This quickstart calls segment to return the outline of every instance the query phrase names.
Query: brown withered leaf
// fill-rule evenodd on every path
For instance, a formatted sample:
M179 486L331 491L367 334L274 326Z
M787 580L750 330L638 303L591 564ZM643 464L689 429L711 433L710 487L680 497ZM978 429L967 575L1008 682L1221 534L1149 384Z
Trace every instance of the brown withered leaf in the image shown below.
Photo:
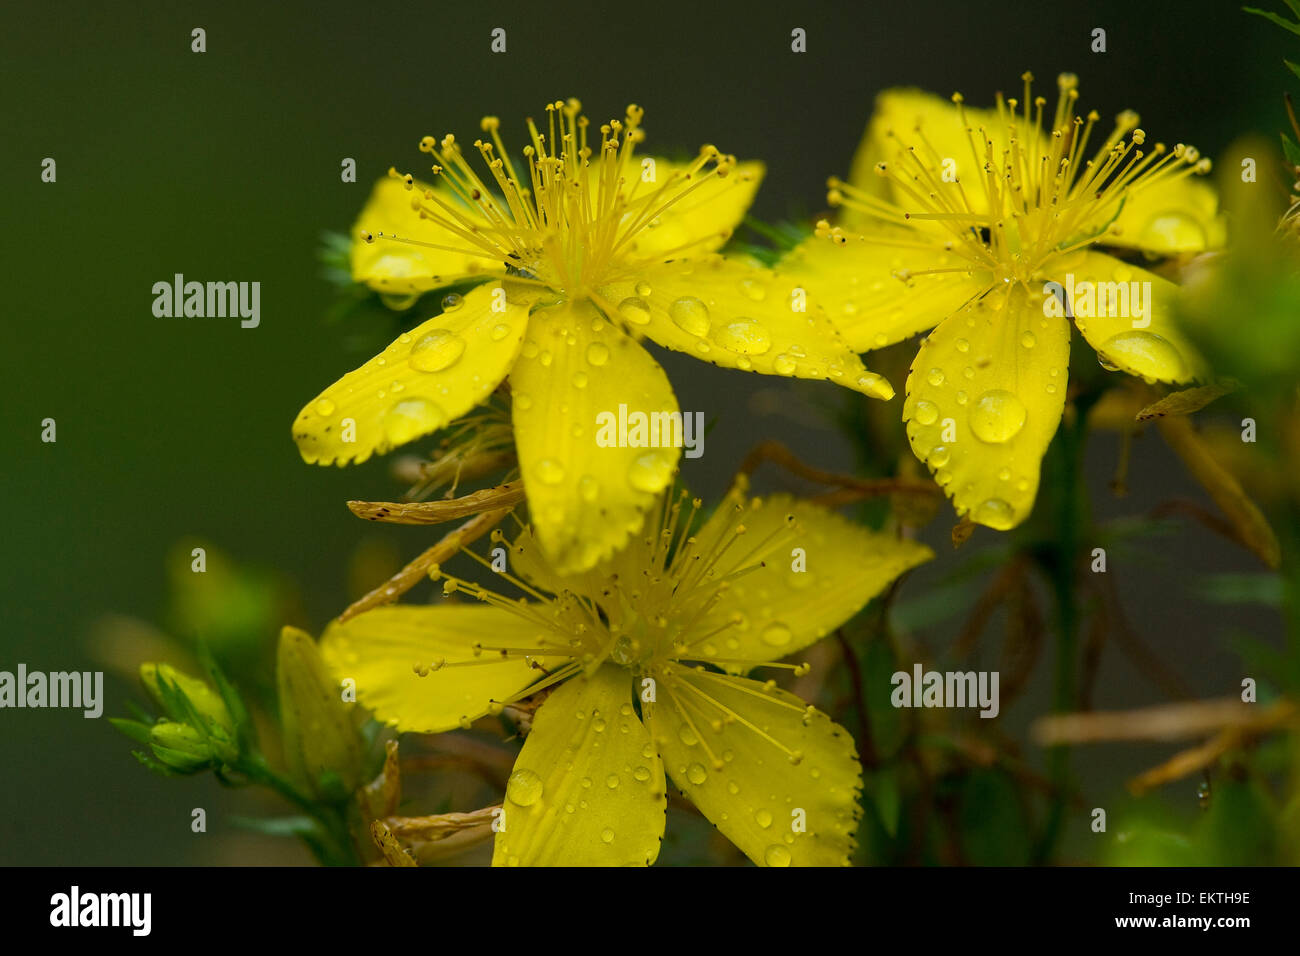
M1239 383L1231 379L1225 379L1205 386L1195 387L1171 393L1148 405L1138 411L1135 417L1137 421L1147 421L1172 415L1188 415L1205 407L1217 399L1239 388Z

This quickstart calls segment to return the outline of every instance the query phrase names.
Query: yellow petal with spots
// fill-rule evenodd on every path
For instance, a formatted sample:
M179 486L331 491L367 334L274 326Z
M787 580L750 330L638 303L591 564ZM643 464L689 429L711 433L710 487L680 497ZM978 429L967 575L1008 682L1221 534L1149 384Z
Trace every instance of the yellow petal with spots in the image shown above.
M696 256L715 251L726 242L749 208L763 176L764 168L761 162L749 161L737 163L723 178L707 172L693 174L698 182L693 188L686 177L692 165L653 157L642 157L637 168L629 171L635 180L623 188L633 206L623 219L624 230L643 223L621 252L626 257L656 261L688 255ZM600 181L592 177L593 185Z
M1210 185L1196 178L1186 177L1178 180L1158 181L1149 186L1137 188L1125 194L1123 206L1108 232L1101 240L1107 245L1135 249L1163 255L1196 252L1221 248L1226 242L1226 222L1219 210L1217 193Z
M933 327L992 285L991 272L945 271L965 268L968 261L944 249L942 242L933 242L916 230L872 223L865 233L851 235L843 245L827 237L812 236L801 243L778 264L779 272L811 290L848 346L858 352L882 348Z
M1003 531L1022 523L1030 514L1038 487L1040 461L1061 420L1067 384L1070 330L1066 318L1044 315L1043 298L1017 285L1009 294L998 290L948 318L926 337L910 370L904 413L908 437L915 454L927 464L959 513L976 522Z
M586 300L540 310L532 316L528 336L510 376L515 439L534 533L558 574L575 574L588 569L621 546L642 525L644 512L671 480L681 450L678 432L682 422L675 397L664 371L643 347L600 315ZM645 428L635 429L635 422L644 420Z
M633 709L631 674L621 667L603 665L589 678L578 676L562 684L541 706L507 783L502 828L496 835L493 865L552 866L605 866L648 865L656 859L665 826L666 790L663 764L652 746L650 736Z
M377 183L352 229L351 267L353 279L383 293L404 294L423 292L490 269L501 271L501 262L455 249L469 246L464 239L427 219L422 219L411 204L420 201L424 190L432 189L441 200L461 209L461 214L468 218L482 218L476 212L468 209L445 187L431 187L418 182L409 190L401 179L386 176ZM414 241L401 242L379 237L380 233ZM367 232L375 238L369 242L361 237Z
M606 285L598 291L601 304L629 328L664 347L689 354L721 367L789 377L829 380L876 398L892 398L893 389L883 377L866 371L857 355L843 342L811 293L798 279L738 261L715 256L648 267L633 277Z
M941 185L953 189L952 205L965 209L956 182L966 183L964 192L973 209L983 212L988 208L986 194L978 184L986 153L985 140L978 131L983 126L985 138L993 140L993 157L1001 157L1005 138L995 110L965 107L966 124L962 123L961 114L952 100L913 88L899 88L883 91L876 99L873 114L851 164L849 184L876 196L892 201L904 210L916 209L916 201L894 183L876 173L877 162L898 163L900 171L916 174L916 159L924 163ZM842 222L846 229L862 228L876 220L862 213L846 209ZM941 175L947 167L955 180L948 183ZM914 161L905 147L914 145L918 151ZM975 131L970 137L966 131L968 126ZM972 151L972 139L978 152Z
M492 701L511 701L541 676L522 656L503 657L487 648L476 654L474 646L539 648L539 661L549 667L563 658L540 656L544 648L540 626L496 607L445 603L430 606L398 605L375 608L348 621L331 623L323 637L320 651L337 679L354 679L358 701L375 713L376 718L405 732L434 733L457 728L488 713Z
M1151 381L1182 383L1207 378L1209 371L1204 359L1176 327L1174 313L1179 287L1169 280L1100 252L1086 251L1065 259L1053 268L1054 278L1062 287L1077 326L1103 363Z
M718 666L738 674L749 670L754 662L783 658L811 644L845 622L904 572L934 557L925 545L868 530L825 508L782 494L749 499L742 479L696 535L696 553L721 553L703 583L736 575L691 631L707 636L679 656L718 660Z
M643 704L647 725L673 782L723 834L759 866L815 866L846 865L855 846L854 834L860 810L861 769L850 734L791 693L751 680L668 664L657 671L656 702Z
M455 311L443 312L401 336L366 364L344 376L301 409L293 425L293 435L305 462L325 465L359 462L439 429L484 401L505 377L515 359L526 327L532 297L511 287L492 283L468 291Z

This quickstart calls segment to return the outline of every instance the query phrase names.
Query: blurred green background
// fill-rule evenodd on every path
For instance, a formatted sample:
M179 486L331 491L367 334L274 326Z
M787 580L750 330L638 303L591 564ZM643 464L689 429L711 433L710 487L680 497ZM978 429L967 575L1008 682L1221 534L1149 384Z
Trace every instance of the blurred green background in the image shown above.
M483 113L499 114L508 143L522 145L522 119L550 99L578 95L594 120L621 114L628 101L645 106L650 151L692 149L704 141L769 165L754 213L767 221L811 215L823 208L825 176L845 172L877 90L906 83L984 103L1030 68L1048 88L1062 69L1080 74L1084 109L1138 109L1153 138L1190 141L1215 157L1241 132L1280 129L1285 34L1225 2L942 2L803 4L760 0L743 4L385 4L378 10L359 3L7 4L0 19L6 286L3 368L0 669L105 669L93 638L104 615L119 614L167 625L168 578L189 565L177 542L197 537L297 585L285 619L315 633L348 602L348 564L363 541L413 557L430 535L360 523L342 505L348 497L388 498L397 493L382 459L345 471L301 463L288 429L300 405L388 340L392 326L326 322L339 293L323 277L318 254L324 230L346 231L374 180L392 164L417 169L419 137L451 131L470 139ZM204 779L161 782L131 760L128 741L76 711L0 711L0 864L304 863L297 845L229 830L224 814L267 810ZM1257 569L1248 556L1192 526L1165 544L1168 560L1115 570L1134 627L1204 696L1232 692L1241 669L1223 642L1234 631L1276 634L1272 615L1188 602L1196 573ZM850 467L851 449L809 402L840 397L660 354L685 407L720 421L684 478L699 492L717 496L745 451L773 435L822 468ZM1089 488L1101 514L1140 514L1170 494L1202 498L1158 440L1138 442L1127 500L1106 496L1117 441L1103 434L1090 447ZM244 331L235 319L155 319L150 288L178 271L195 280L261 281L261 327ZM1147 747L1080 752L1079 767L1103 791L1169 752ZM1107 655L1096 706L1136 706L1158 700L1126 660ZM107 674L105 716L142 696L132 679ZM1043 707L1041 694L1003 715L1012 734ZM939 561L909 581L907 595L918 598L952 552L941 546ZM190 833L190 808L208 808L209 834ZM791 28L808 30L808 54L789 52ZM508 53L488 52L493 27L508 30ZM358 183L339 182L342 158L356 158ZM947 505L929 535L941 543L952 521ZM1090 31L1107 29L1108 52L1090 53ZM58 444L40 442L40 422L57 419ZM39 181L44 157L57 159L57 184ZM207 53L190 52L192 28L207 30ZM940 649L953 633L937 626L925 639Z

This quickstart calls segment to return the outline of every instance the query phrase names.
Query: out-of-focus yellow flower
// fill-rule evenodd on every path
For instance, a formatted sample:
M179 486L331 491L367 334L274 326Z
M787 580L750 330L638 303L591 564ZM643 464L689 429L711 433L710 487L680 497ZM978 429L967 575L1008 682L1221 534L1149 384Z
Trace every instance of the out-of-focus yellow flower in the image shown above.
M1132 249L1153 256L1190 253L1221 245L1224 236L1214 191L1189 177L1210 167L1192 146L1148 145L1136 113L1124 112L1090 155L1098 115L1076 116L1077 80L1062 74L1055 115L1044 129L1044 98L1031 95L1031 76L1025 73L1024 100L998 98L996 110L967 109L958 94L951 103L913 90L882 93L848 182L832 179L829 201L846 209L841 227L824 223L777 267L817 294L850 346L861 351L881 348L931 328L910 370L903 413L910 443L963 516L1002 531L1026 520L1037 494L1041 458L1061 419L1066 393L1071 318L1105 366L1153 381L1186 382L1205 376L1205 363L1172 323L1175 284L1109 253Z
M756 667L807 668L772 662L798 652L849 618L900 575L933 556L925 546L863 529L819 507L781 495L749 500L742 482L694 536L689 534L699 501L684 515L682 502L665 497L637 537L610 561L580 576L560 577L526 531L509 545L516 576L504 575L529 596L515 601L457 579L445 578L444 591L468 593L483 605L386 606L329 627L321 649L338 676L355 678L359 700L402 731L433 732L452 729L547 688L553 691L541 706L507 785L503 829L497 834L494 862L500 865L616 865L653 863L665 826L666 776L732 841L759 865L844 864L853 850L861 775L851 736L823 714L774 684L741 676Z
M705 145L693 161L682 163L633 155L644 134L636 105L591 136L577 100L547 104L547 129L532 124L522 166L508 156L494 116L483 119L484 138L472 144L489 174L481 179L452 135L420 143L435 161L432 186L396 172L378 184L354 229L353 276L388 294L413 294L477 276L489 279L463 296L445 296L442 313L409 332L303 407L292 430L305 461L324 464L360 461L440 428L482 402L506 377L510 382L515 440L537 538L561 571L583 571L611 553L639 528L647 508L670 481L680 448L600 447L594 439L597 415L625 406L648 415L679 412L675 395L661 367L639 342L643 338L727 368L836 382L877 398L893 396L887 381L865 370L816 304L797 283L753 263L716 256L752 199L763 169Z

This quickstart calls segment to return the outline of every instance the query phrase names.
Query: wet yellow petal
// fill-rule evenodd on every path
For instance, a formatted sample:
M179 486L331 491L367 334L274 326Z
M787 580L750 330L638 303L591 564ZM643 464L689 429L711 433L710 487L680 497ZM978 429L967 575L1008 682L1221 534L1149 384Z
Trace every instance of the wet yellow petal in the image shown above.
M766 661L785 657L809 645L849 619L901 574L934 556L925 545L868 530L824 508L782 493L751 500L742 481L732 491L697 534L696 552L706 554L726 545L706 581L720 579L746 568L754 568L730 582L709 613L692 629L697 633L712 635L680 656L719 659L719 667L744 674L752 666L738 661Z
M303 460L319 465L356 463L437 430L482 402L506 376L518 352L528 320L530 297L492 282L469 291L454 311L444 312L399 337L380 354L335 383L302 408L292 427Z
M892 201L905 210L915 208L916 202L891 181L876 174L875 167L879 162L908 164L906 146L913 145L919 150L924 148L915 131L919 128L933 152L920 157L927 167L943 168L944 160L952 160L950 168L958 181L969 182L964 194L977 211L987 210L987 198L984 190L974 186L984 162L985 146L977 129L983 125L987 137L994 142L993 157L1002 156L1005 138L995 110L965 108L967 124L963 125L958 108L947 98L913 88L897 88L884 91L876 98L874 111L852 162L849 179L850 184L869 193ZM860 228L874 220L858 211L846 210L841 223L847 229ZM955 184L944 183L954 189L954 203L960 205ZM970 144L972 138L978 150L978 161ZM966 135L967 126L976 131L971 138Z
M873 397L888 399L894 391L883 377L867 372L857 355L842 341L808 289L795 279L756 266L716 256L698 260L683 260L646 268L633 277L600 288L600 301L631 328L664 347L689 354L722 367L790 377L830 380Z
M433 733L454 729L488 713L491 702L512 699L541 676L539 671L529 666L521 656L505 658L487 648L475 655L474 644L492 647L542 648L539 627L503 610L491 606L446 603L428 606L395 605L376 608L344 623L332 622L322 640L321 652L338 680L354 679L358 700L381 720L405 732ZM559 661L539 656L538 661Z
M507 784L502 828L496 836L493 864L535 866L603 866L648 865L656 859L665 826L666 790L663 764L652 746L650 736L633 709L631 673L620 667L605 665L589 678L578 676L561 685L540 708Z
M1208 370L1204 360L1176 326L1173 315L1179 287L1173 282L1099 252L1085 251L1067 258L1053 268L1053 279L1063 286L1071 305L1076 325L1103 362L1150 381L1180 383L1207 378Z
M1205 182L1193 177L1158 182L1126 193L1123 207L1103 240L1104 244L1167 255L1221 248L1226 240L1226 223L1219 211L1217 192Z
M715 826L759 866L846 865L853 850L862 774L850 734L791 693L750 680L667 664L658 671L656 702L643 704L646 721L670 778Z
M986 290L992 284L992 273L932 271L965 268L968 261L944 250L942 243L932 243L917 230L881 224L870 224L865 233L854 234L842 245L826 237L811 236L789 253L778 266L780 273L800 283L814 294L849 347L859 352L882 348L930 328Z
M696 256L715 251L725 243L751 204L764 174L763 163L752 161L740 162L723 177L707 174L699 186L683 194L690 164L643 156L634 172L641 181L623 186L635 205L623 222L626 228L630 223L645 221L646 227L638 231L623 252L632 258L661 260L686 255ZM674 194L682 197L668 204ZM598 177L592 177L593 184L600 182Z
M402 294L423 292L501 265L482 256L434 247L449 246L469 249L466 241L427 219L421 219L412 206L429 187L421 183L408 190L402 180L386 176L377 183L352 229L351 264L353 279L384 293ZM444 202L462 209L466 218L480 218L467 208L444 186L434 190ZM432 245L423 245L378 238L379 232ZM366 232L375 237L371 243L361 236Z
M602 317L588 301L581 301L538 311L531 320L529 334L511 376L515 438L535 536L549 556L552 569L561 574L583 572L624 544L630 534L640 529L645 511L671 479L681 447L649 447L634 442L651 434L631 431L631 416L636 412L657 425L670 424L679 407L664 371L642 346ZM625 406L630 426L625 436L619 434L620 406ZM673 436L659 435L660 446Z
M941 323L924 341L910 370L904 414L909 439L916 456L926 462L960 514L997 530L1007 530L1028 518L1037 492L1040 461L1060 422L1067 384L1070 326L1062 316L1045 316L1041 298L1016 285L1009 295L999 291L969 306Z

